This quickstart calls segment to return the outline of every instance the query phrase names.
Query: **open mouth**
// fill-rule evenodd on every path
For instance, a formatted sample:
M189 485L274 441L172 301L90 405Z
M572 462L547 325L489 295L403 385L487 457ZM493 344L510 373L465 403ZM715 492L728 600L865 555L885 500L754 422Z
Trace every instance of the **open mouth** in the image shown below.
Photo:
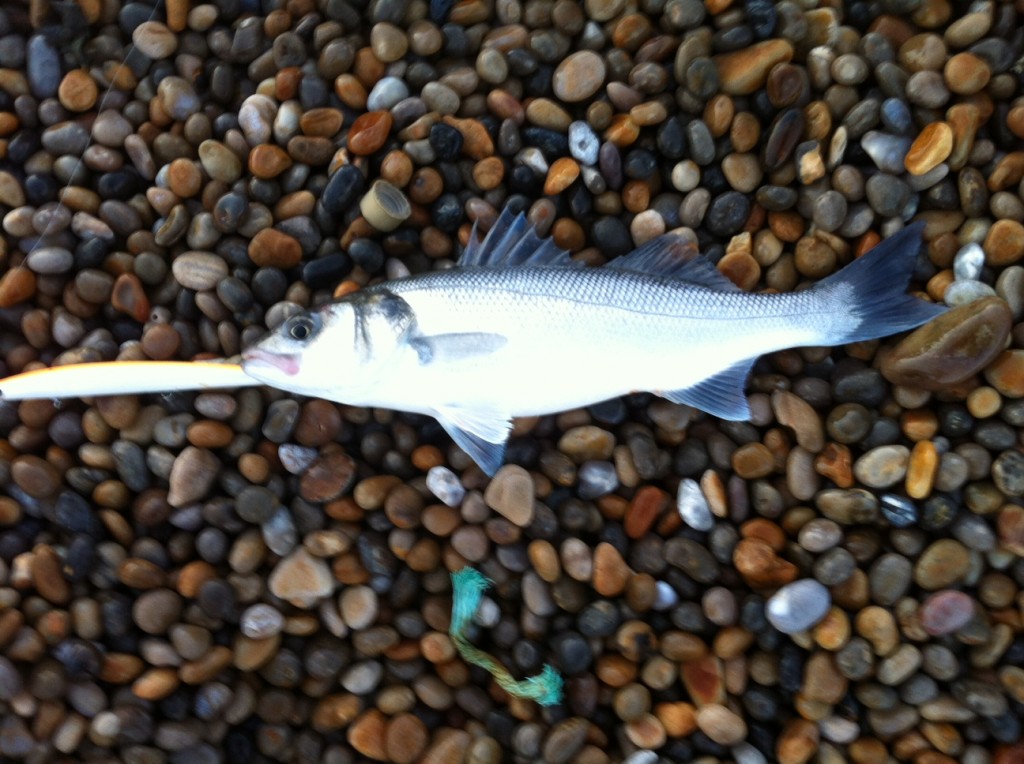
M257 372L253 376L259 377L258 371L260 367L276 369L289 376L294 376L300 371L297 356L289 354L273 354L257 348L243 351L241 365L248 374L250 370Z

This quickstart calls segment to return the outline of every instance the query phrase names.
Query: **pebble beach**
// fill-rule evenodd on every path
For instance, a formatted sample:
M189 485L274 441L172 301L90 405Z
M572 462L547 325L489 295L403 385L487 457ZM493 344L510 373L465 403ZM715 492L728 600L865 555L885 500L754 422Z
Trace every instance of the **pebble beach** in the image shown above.
M731 423L645 393L515 424L504 467L489 479L430 417L342 405L263 388L0 403L0 762L191 764L230 762L512 764L1022 764L1024 747L1024 3L983 0L217 0L30 0L0 4L0 378L45 366L116 360L198 360L234 356L293 314L380 281L453 266L475 228L485 232L507 206L586 265L598 267L669 231L689 238L742 290L788 292L814 285L915 220L925 228L910 291L951 309L911 333L834 348L799 348L763 356L748 382L752 420ZM453 573L471 566L491 580L466 637L520 679L552 666L564 680L564 699L548 707L510 694L485 670L464 660L451 634Z

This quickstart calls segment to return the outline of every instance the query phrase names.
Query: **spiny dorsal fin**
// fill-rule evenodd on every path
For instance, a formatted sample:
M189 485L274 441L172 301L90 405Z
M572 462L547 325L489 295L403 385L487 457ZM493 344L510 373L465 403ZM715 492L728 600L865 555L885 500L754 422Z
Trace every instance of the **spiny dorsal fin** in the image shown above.
M665 234L647 242L632 252L611 261L604 267L674 278L722 292L730 292L740 291L738 287L720 272L709 259L699 253L693 244L671 234Z
M540 239L524 214L515 215L506 207L487 235L481 241L477 236L475 223L468 244L458 262L458 266L488 268L523 266L577 267L581 264L572 260L568 253L556 246L550 238Z

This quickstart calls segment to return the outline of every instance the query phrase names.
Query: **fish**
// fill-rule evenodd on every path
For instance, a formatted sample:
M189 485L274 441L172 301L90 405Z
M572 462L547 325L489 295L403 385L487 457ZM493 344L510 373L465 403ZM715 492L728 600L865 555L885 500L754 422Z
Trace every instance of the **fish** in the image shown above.
M241 354L241 369L253 378L288 391L360 407L379 407L432 416L485 473L492 476L501 465L514 419L576 409L634 392L649 392L726 420L748 420L751 413L744 389L753 364L763 354L799 346L833 346L882 337L918 327L947 309L906 293L923 235L923 223L910 224L837 272L804 290L788 293L743 292L681 236L666 233L600 267L584 267L548 238L541 238L523 214L513 215L506 207L482 241L474 232L456 266L383 281L289 318Z

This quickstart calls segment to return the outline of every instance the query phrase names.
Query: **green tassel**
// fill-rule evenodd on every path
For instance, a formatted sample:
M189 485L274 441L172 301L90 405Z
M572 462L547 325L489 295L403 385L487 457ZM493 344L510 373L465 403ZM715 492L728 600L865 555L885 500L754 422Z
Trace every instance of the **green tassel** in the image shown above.
M554 667L546 663L539 675L518 681L493 656L471 644L466 634L483 594L491 582L475 569L468 567L452 574L453 600L450 634L463 659L490 672L500 687L510 694L521 698L534 700L544 707L561 703L563 691L563 680Z

